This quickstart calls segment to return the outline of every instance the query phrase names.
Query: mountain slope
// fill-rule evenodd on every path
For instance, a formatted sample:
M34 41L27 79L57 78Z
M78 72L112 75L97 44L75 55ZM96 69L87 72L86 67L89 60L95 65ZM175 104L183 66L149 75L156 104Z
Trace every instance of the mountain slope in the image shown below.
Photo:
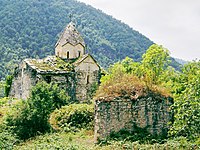
M70 21L69 16L73 14L73 21L75 21L78 29L81 33L87 45L87 51L92 54L97 59L101 66L105 67L112 63L122 59L128 56L132 58L136 61L140 60L142 55L153 42L147 38L120 21L117 20L92 7L76 1L74 0L50 0L46 1L38 0L0 0L0 54L0 79L4 77L24 58L40 58L54 54L54 46L58 38L59 34Z
M177 62L182 65L184 65L190 62L188 61L186 61L182 59L176 58L174 58L176 62Z

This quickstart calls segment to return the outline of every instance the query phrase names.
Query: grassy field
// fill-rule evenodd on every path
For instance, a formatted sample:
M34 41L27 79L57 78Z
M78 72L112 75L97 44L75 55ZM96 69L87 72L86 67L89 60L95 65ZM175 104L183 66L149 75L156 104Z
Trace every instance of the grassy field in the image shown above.
M197 150L198 148L197 146L189 143L184 139L179 139L179 141L171 140L167 141L163 144L156 143L154 144L139 144L139 142L119 141L102 141L102 143L98 144L94 144L93 135L93 131L82 130L82 131L74 133L64 133L66 132L58 133L47 134L45 135L36 137L20 144L14 147L14 149L19 150L30 150L34 149L41 150L39 149L46 150L53 150L57 149L70 150L180 150L191 150L195 149Z

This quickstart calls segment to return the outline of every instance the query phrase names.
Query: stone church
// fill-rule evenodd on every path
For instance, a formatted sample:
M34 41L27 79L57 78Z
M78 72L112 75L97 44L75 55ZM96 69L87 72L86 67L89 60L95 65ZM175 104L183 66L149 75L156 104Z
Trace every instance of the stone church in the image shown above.
M55 46L55 56L49 56L43 59L26 59L22 61L16 69L14 74L14 78L11 86L11 90L9 96L14 97L20 99L25 99L29 97L30 91L35 84L40 81L45 81L48 83L54 83L58 84L61 88L65 90L67 94L71 97L72 100L77 100L81 102L87 99L90 88L94 83L99 83L100 77L100 67L94 58L90 54L86 54L86 46L84 41L82 37L79 32L78 32L74 23L70 22L66 27L60 37Z

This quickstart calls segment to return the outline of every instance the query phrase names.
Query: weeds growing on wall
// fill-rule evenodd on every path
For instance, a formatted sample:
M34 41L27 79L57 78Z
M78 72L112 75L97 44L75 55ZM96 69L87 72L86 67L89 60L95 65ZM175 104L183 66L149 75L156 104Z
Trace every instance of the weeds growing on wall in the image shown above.
M105 139L103 140L99 140L98 143L106 143L110 141L126 141L133 142L137 141L141 144L146 144L144 143L152 144L157 143L164 144L162 143L166 142L166 136L162 136L152 135L152 134L148 132L147 127L148 129L148 126L143 128L139 127L134 123L132 129L121 129L120 131L116 132L111 132L109 136Z

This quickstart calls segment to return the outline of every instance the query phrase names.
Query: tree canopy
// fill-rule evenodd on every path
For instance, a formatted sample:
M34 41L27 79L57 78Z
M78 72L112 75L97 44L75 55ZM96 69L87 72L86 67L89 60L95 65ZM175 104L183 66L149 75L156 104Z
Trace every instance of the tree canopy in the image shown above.
M78 31L81 33L87 45L87 52L91 53L102 67L107 67L111 64L123 59L128 56L136 61L140 61L143 54L153 42L139 32L134 30L127 25L119 21L97 9L74 0L50 0L46 1L34 0L0 0L0 54L1 52L0 61L0 79L5 77L8 73L16 67L19 62L25 58L42 58L46 56L54 54L54 46L61 32L70 21L70 14L72 14L72 20L76 23ZM173 66L178 67L177 63L173 60Z

